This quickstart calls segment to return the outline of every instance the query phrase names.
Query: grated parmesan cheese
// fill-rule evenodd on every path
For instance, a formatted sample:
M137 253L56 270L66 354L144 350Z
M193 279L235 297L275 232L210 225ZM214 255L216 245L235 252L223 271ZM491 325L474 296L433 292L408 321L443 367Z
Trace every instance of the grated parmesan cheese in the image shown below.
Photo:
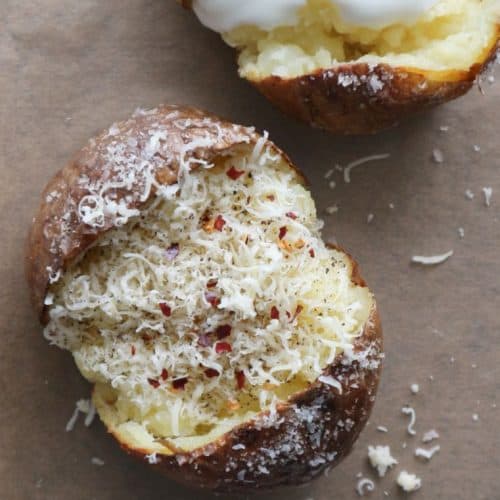
M352 169L370 162L384 160L390 157L390 154L377 154L375 155L367 156L354 161L345 166L343 170L344 176L344 183L351 183L351 173Z
M430 256L420 256L416 255L411 258L412 262L415 263L425 265L437 265L443 263L450 258L454 254L453 250L443 254Z
M439 438L440 437L438 432L434 429L432 429L423 434L422 442L427 443Z
M327 248L321 239L319 222L310 193L297 182L297 174L278 159L262 140L251 150L193 170L192 158L184 163L179 184L158 190L147 208L140 215L128 213L49 289L53 298L45 335L54 345L71 350L82 374L92 382L107 386L120 423L139 422L154 436L177 438L210 435L211 431L251 417L316 380L339 353L352 351L352 343L362 332L373 302L369 291L351 283L350 264L343 253ZM80 215L97 225L102 218L98 198L81 203ZM150 134L150 155L163 138L161 131ZM228 179L227 170L232 167L246 173L236 180ZM219 333L224 332L222 351L217 341L199 346ZM238 387L234 376L241 372L244 387ZM204 147L204 138L197 138L196 147Z
M493 192L493 189L490 187L483 187L482 190L484 195L485 201L485 205L488 207L492 206L491 205L491 200Z
M407 472L408 471L402 470L398 476L397 480L397 484L406 492L412 492L416 491L421 488L421 479L415 475Z
M410 416L410 421L407 428L407 432L411 435L415 435L416 433L414 427L416 420L416 414L415 410L411 407L410 406L406 406L401 409L403 414Z
M366 492L370 492L374 491L375 487L375 485L373 481L367 478L361 478L358 482L356 487L356 491L359 496L364 496Z
M399 463L391 454L390 446L368 446L368 457L372 466L377 470L379 477L384 477L388 469Z
M415 456L423 458L429 461L441 449L439 445L437 445L429 449L419 448L415 448Z

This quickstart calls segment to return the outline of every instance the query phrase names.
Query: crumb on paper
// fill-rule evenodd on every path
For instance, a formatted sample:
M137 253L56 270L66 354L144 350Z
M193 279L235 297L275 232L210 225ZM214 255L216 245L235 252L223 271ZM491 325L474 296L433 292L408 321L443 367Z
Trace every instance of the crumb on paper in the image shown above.
M386 433L388 433L388 428L384 426L378 426L376 430L379 432Z
M432 153L432 157L434 162L438 164L440 164L444 162L444 155L442 151L438 148L435 148Z
M105 462L101 459L98 457L93 457L91 458L91 462L93 465L100 466L104 466L105 464Z
M474 195L475 196L471 189L466 189L464 193L466 198L470 200L474 199Z
M331 190L335 189L336 185L336 182L332 180L332 181L329 182L329 187Z
M439 129L442 132L448 132L450 128L449 126L445 125L441 125Z
M384 477L388 469L399 463L391 454L390 446L368 446L368 457L372 467L376 469L379 477Z
M476 413L475 412L472 416L472 420L475 422L479 421L479 415Z
M478 145L474 145L473 148L474 152L479 152L481 151L481 147Z
M419 384L415 383L413 383L412 385L411 383L410 389L413 394L418 394L420 389Z
M421 448L420 447L415 449L415 456L419 458L423 458L427 460L428 461L430 461L436 453L440 451L441 447L437 445L429 449Z
M96 411L94 405L90 399L81 399L76 402L74 411L72 415L68 421L65 428L66 432L70 432L74 429L80 413L86 414L84 424L87 428L91 425L95 417Z
M356 487L356 491L359 496L364 496L366 492L370 492L374 491L375 487L375 486L374 482L370 479L366 478L360 478L358 482Z
M443 263L453 256L454 254L453 250L451 250L443 254L427 256L414 255L411 260L413 263L425 265L437 265Z
M402 470L398 476L397 480L397 484L406 492L413 492L421 488L421 479L414 474L409 473L405 470Z
M410 406L406 406L402 408L401 412L406 415L410 417L410 421L408 425L407 430L408 434L409 434L413 436L417 433L416 432L414 428L416 421L416 413L414 409Z
M352 169L360 166L370 162L384 160L390 157L390 154L376 154L378 155L373 155L361 158L352 162L345 166L343 170L344 176L344 183L351 183L351 176L350 176Z
M328 207L325 209L326 214L331 215L332 215L338 212L338 210L339 210L337 205L333 205Z
M422 440L422 442L427 443L437 439L439 439L440 435L439 434L435 429L432 429L424 433Z
M374 215L373 213L369 213L367 217L367 223L369 224L373 221L375 216Z
M465 235L465 231L463 227L459 227L457 230L458 233L460 238L463 239L464 239Z
M490 187L483 187L482 189L484 196L486 208L491 206L491 200L493 192L493 189Z

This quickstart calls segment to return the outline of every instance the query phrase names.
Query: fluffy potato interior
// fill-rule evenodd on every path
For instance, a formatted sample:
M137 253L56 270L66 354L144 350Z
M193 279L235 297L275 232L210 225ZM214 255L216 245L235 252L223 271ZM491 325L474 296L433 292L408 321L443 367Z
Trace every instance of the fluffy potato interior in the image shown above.
M322 241L314 202L295 171L273 151L258 145L255 149L219 159L214 165L184 174L180 183L156 198L143 214L123 227L109 232L51 288L48 298L50 321L44 333L54 344L71 351L82 374L96 385L95 403L102 418L126 443L152 452L194 448L211 441L223 433L303 389L318 378L322 371L362 333L374 301L368 289L351 283L351 263L343 253L326 247Z
M410 26L398 24L379 30L344 25L340 20L335 6L329 0L310 0L301 11L297 25L292 27L280 27L268 32L261 30L254 26L244 26L223 35L226 41L241 50L239 61L241 76L257 81L268 76L293 77L332 67L340 63L349 62L386 63L394 66L436 71L467 70L476 62L482 62L497 39L497 26L500 14L500 8L497 0L441 0L415 24Z

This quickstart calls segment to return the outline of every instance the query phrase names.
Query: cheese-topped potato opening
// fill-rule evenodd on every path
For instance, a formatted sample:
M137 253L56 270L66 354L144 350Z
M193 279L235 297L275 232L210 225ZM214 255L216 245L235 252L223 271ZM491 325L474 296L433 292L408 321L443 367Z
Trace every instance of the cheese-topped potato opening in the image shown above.
M346 62L363 62L371 64L385 63L392 66L435 71L468 70L475 62L482 62L497 41L500 10L497 0L441 0L424 12L417 22L410 24L397 23L381 28L374 28L349 25L343 22L334 3L329 0L310 0L299 10L297 23L293 26L281 26L267 31L255 26L241 26L223 34L227 42L241 51L239 62L241 76L254 80L259 80L269 76L292 77L308 74L320 69L327 69Z
M189 450L212 441L239 423L247 421L312 384L339 355L350 350L367 323L374 303L370 290L352 282L352 262L343 252L327 247L322 240L314 203L300 176L274 148L262 140L254 146L246 146L218 158L212 164L181 173L178 183L156 193L146 208L125 225L107 232L50 288L46 302L50 319L44 334L52 343L71 351L82 374L96 386L95 398L101 417L129 442L152 452L171 453L177 449Z

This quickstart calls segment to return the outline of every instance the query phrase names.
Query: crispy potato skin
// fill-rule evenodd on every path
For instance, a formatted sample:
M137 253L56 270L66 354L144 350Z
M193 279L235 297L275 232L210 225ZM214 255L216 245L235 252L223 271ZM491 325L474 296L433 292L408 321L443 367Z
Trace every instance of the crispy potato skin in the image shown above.
M212 443L188 453L180 450L172 455L158 455L158 463L153 466L174 480L189 485L221 492L248 492L280 485L303 483L318 475L327 467L339 463L348 453L368 419L374 400L379 378L382 354L382 335L377 310L375 304L362 336L357 340L352 358L340 357L324 372L341 382L342 390L318 381L277 407L276 415L262 414L256 419L238 426ZM253 147L261 138L253 129L231 124L211 115L192 108L162 106L153 111L139 113L129 120L117 124L91 141L49 183L44 192L27 241L26 273L33 300L43 324L47 320L44 302L50 282L50 273L63 272L107 231L117 225L117 220L109 215L98 228L85 223L79 210L80 202L97 188L102 188L104 180L116 181L123 155L109 157L109 151L116 149L116 144L133 143L127 155L140 156L153 138L152 129L165 132L150 165L159 184L168 185L177 182L181 158L209 160L240 147ZM131 183L110 191L113 201L124 201L127 208L146 208L141 171L131 162ZM145 461L149 451L131 448L130 443L122 442L113 428L108 426L109 432L113 434L127 452ZM356 263L351 259L352 281L360 286L366 286L359 274ZM306 184L305 179L282 151L267 142L299 174L298 181ZM185 146L203 138L202 146L186 150ZM153 188L148 197L155 196Z
M378 312L375 304L363 333L354 345L354 350L360 357L354 360L340 356L323 372L340 381L343 391L319 381L278 406L276 415L272 417L265 413L255 420L238 426L214 442L190 452L179 452L172 455L156 454L157 463L151 466L173 480L192 488L206 489L223 494L242 494L284 486L290 486L305 483L320 475L325 469L338 465L350 452L354 443L367 422L373 406L380 376L382 355L382 331ZM108 426L108 430L117 440L126 452L142 461L147 461L148 450L134 448L122 441L113 428ZM357 264L352 260L352 281L360 286L366 286L359 273Z
M396 125L402 120L418 112L437 106L466 94L472 87L477 78L495 58L500 48L498 40L487 52L483 60L474 65L467 71L436 72L394 67L384 64L380 64L374 67L364 63L343 64L331 69L320 70L315 73L287 79L273 76L260 80L248 79L254 86L285 114L335 134L355 135L374 133Z

